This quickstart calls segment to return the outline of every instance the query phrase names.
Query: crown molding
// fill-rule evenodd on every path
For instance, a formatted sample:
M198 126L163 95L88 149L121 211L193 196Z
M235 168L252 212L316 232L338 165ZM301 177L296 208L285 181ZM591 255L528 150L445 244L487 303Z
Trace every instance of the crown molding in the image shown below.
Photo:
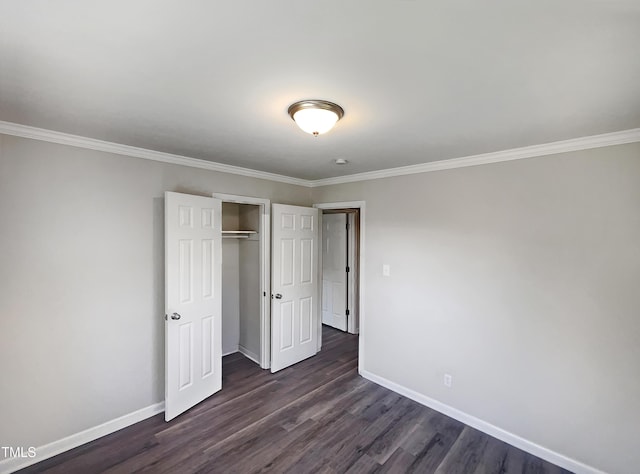
M0 134L15 136L138 158L192 167L312 188L317 187L437 171L486 164L530 158L616 145L640 142L640 128L633 129L507 150L400 167L336 177L313 180L297 178L188 157L120 144L54 131L4 121L0 121Z
M0 121L0 134L4 134L82 148L138 158L186 166L255 178L285 183L295 185L309 187L309 181L302 179L214 162L141 148L59 132L8 122Z
M309 181L307 186L316 187L347 183L429 172L493 163L537 157L609 146L640 142L640 128L555 142L501 151L425 163L343 176Z

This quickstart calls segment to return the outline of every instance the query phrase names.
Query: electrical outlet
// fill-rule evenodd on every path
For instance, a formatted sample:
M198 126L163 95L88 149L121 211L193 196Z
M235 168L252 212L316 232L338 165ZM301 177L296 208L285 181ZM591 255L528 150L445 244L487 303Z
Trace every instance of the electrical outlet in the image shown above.
M444 385L449 388L453 387L452 386L452 376L449 374L444 374Z
M390 265L388 264L383 264L382 268L382 272L383 276L390 276Z

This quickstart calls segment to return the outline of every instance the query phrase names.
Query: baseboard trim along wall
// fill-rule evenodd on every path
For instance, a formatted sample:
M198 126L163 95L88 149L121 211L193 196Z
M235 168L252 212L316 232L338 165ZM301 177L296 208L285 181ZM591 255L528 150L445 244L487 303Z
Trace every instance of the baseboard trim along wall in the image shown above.
M238 351L251 360L259 365L260 365L260 363L258 355L239 344Z
M37 463L97 439L144 420L164 411L164 401L130 413L104 423L36 448L36 456L33 458L6 458L0 462L0 474L8 474Z
M532 442L459 410L387 379L365 370L359 370L361 376L371 381L461 422L531 454L577 474L606 474L604 472Z

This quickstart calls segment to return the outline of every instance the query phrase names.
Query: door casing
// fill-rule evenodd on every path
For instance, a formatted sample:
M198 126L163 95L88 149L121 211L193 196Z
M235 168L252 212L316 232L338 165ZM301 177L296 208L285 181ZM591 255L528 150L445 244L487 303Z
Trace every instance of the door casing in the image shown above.
M358 296L358 332L360 336L358 348L358 370L362 373L365 353L365 339L364 335L366 331L365 326L365 274L365 256L366 252L365 245L366 201L345 201L343 202L317 203L312 206L322 210L358 209L360 215L358 244L359 248L358 267L358 286L357 290ZM321 319L319 317L319 345L318 350L320 350L322 342ZM322 222L320 222L320 232L322 232ZM322 261L319 265L320 272L322 268ZM319 218L322 219L322 213ZM320 282L322 276L320 274ZM322 234L319 238L322 239Z

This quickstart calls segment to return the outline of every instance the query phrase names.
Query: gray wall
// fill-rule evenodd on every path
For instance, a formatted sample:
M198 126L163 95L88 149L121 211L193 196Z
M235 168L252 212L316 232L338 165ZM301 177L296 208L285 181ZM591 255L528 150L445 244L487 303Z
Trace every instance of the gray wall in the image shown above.
M239 301L240 289L239 260L239 240L226 238L222 240L222 355L237 352L240 336L240 305ZM235 203L222 202L222 230L239 230L239 205Z
M366 199L366 259L365 370L433 398L554 451L611 473L635 473L640 465L640 376L640 143L559 155L313 189L314 203ZM443 373L453 374L453 388L443 386ZM391 277L382 277L382 263L391 264Z
M222 355L237 352L240 338L240 295L239 254L239 241L236 239L222 239Z
M257 360L261 361L261 344L260 307L262 298L261 291L261 278L260 241L257 234L250 238L239 240L239 275L240 281L239 296L240 332L239 343L243 350L251 354ZM241 205L239 211L240 229L261 231L260 226L261 215L260 206L252 205Z
M218 192L261 197L288 204L309 205L309 189L300 187L13 137L0 135L0 315L0 372L3 378L0 393L0 445L5 446L40 446L164 400L164 303L163 192L172 191L206 195Z

